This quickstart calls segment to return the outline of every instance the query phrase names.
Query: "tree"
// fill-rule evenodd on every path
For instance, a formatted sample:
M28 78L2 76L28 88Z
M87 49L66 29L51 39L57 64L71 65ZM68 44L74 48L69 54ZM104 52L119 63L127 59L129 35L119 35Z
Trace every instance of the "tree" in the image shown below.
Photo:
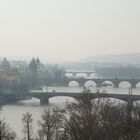
M84 93L79 97L77 98L77 102L75 103L71 103L67 104L66 110L66 114L64 114L64 121L63 126L64 130L65 134L64 132L65 137L69 140L98 140L98 126L97 128L100 118L98 113L100 108L101 107L97 106L97 103L93 101L91 96L90 93Z
M25 139L27 140L31 140L32 138L32 121L33 123L32 114L30 112L26 112L28 113L23 114L22 120L24 127L23 131L25 134Z
M0 122L0 140L15 140L16 138L16 134L15 133L4 120L5 119L1 119Z
M139 140L140 136L140 107L138 106L133 106L133 108L131 108L131 112L132 113L128 112L129 107L127 103L118 103L118 101L113 101L109 99L91 99L93 98L91 94L89 93L83 93L85 94L81 94L81 96L77 98L77 102L67 104L65 111L63 115L63 128L64 132L62 135L64 140L66 139L69 140Z
M40 135L41 140L53 140L59 130L59 129L61 125L61 120L62 122L61 118L61 114L58 109L51 109L53 110L48 109L44 109L42 116L42 120L40 121L39 122L39 126L42 128L38 131L39 133L39 137ZM56 140L56 138L54 139Z

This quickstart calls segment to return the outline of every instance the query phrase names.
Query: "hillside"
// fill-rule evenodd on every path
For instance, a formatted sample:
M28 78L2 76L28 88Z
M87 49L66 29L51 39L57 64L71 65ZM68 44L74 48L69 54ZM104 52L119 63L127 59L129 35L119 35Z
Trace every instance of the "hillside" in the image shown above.
M136 54L132 53L134 54L125 54L111 55L100 55L92 57L89 57L83 60L85 62L90 62L105 63L118 63L123 64L121 63L130 64L140 64L140 53L134 53Z

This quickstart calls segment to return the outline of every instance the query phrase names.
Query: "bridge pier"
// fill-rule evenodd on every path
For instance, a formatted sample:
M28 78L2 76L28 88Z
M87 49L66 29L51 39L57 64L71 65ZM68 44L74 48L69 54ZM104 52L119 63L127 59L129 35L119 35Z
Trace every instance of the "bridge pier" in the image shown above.
M41 96L40 100L40 104L43 105L44 104L48 104L49 102L49 97L44 95L42 96Z
M118 88L119 87L119 83L114 83L114 87Z
M135 79L131 80L128 82L131 84L131 88L136 88L136 86L139 81L138 81Z
M97 87L102 87L102 81L98 81L96 82L95 82Z
M136 84L131 84L132 89L133 88L136 88Z

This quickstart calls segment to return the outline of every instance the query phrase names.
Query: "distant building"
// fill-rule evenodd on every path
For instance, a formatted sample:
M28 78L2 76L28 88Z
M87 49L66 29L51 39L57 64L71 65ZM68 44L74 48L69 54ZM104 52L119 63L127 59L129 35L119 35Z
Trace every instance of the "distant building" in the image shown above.
M10 69L10 64L7 60L6 57L5 57L1 64L1 69L4 71L9 71Z
M32 72L40 72L44 71L44 66L41 62L39 58L35 59L36 58L33 58L29 65L29 70Z
M36 59L37 71L42 71L40 70L44 69L44 66L41 62L39 58Z
M10 61L10 66L15 69L16 68L19 72L23 72L26 71L28 66L26 61L14 60L15 61Z
M29 65L29 70L32 72L37 72L37 64L35 59L33 58Z

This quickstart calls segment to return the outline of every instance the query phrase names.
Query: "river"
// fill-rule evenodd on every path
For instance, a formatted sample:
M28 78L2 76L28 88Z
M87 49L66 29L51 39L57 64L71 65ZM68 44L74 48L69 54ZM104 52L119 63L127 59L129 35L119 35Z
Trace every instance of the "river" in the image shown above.
M23 128L21 119L23 114L23 113L30 112L32 113L33 117L33 126L35 130L36 131L38 127L38 123L37 123L41 116L41 114L44 108L53 107L57 106L58 107L62 108L64 107L66 102L71 101L69 102L74 101L74 99L70 97L54 97L49 99L49 104L45 106L40 106L40 102L38 99L34 98L33 98L30 100L24 100L13 104L7 105L6 105L2 107L1 116L4 117L6 122L9 123L10 127L16 132L18 137L22 137L23 136L22 129ZM54 90L60 92L58 91L69 92L82 92L83 90L83 88L79 87L49 87L48 86L47 91L52 91ZM120 93L127 94L129 93L129 89L128 87L122 88L107 87L103 87L99 89L101 92L114 93ZM140 94L140 88L135 88L137 89L133 89L133 94ZM98 90L96 87L91 87L92 92L94 92Z

